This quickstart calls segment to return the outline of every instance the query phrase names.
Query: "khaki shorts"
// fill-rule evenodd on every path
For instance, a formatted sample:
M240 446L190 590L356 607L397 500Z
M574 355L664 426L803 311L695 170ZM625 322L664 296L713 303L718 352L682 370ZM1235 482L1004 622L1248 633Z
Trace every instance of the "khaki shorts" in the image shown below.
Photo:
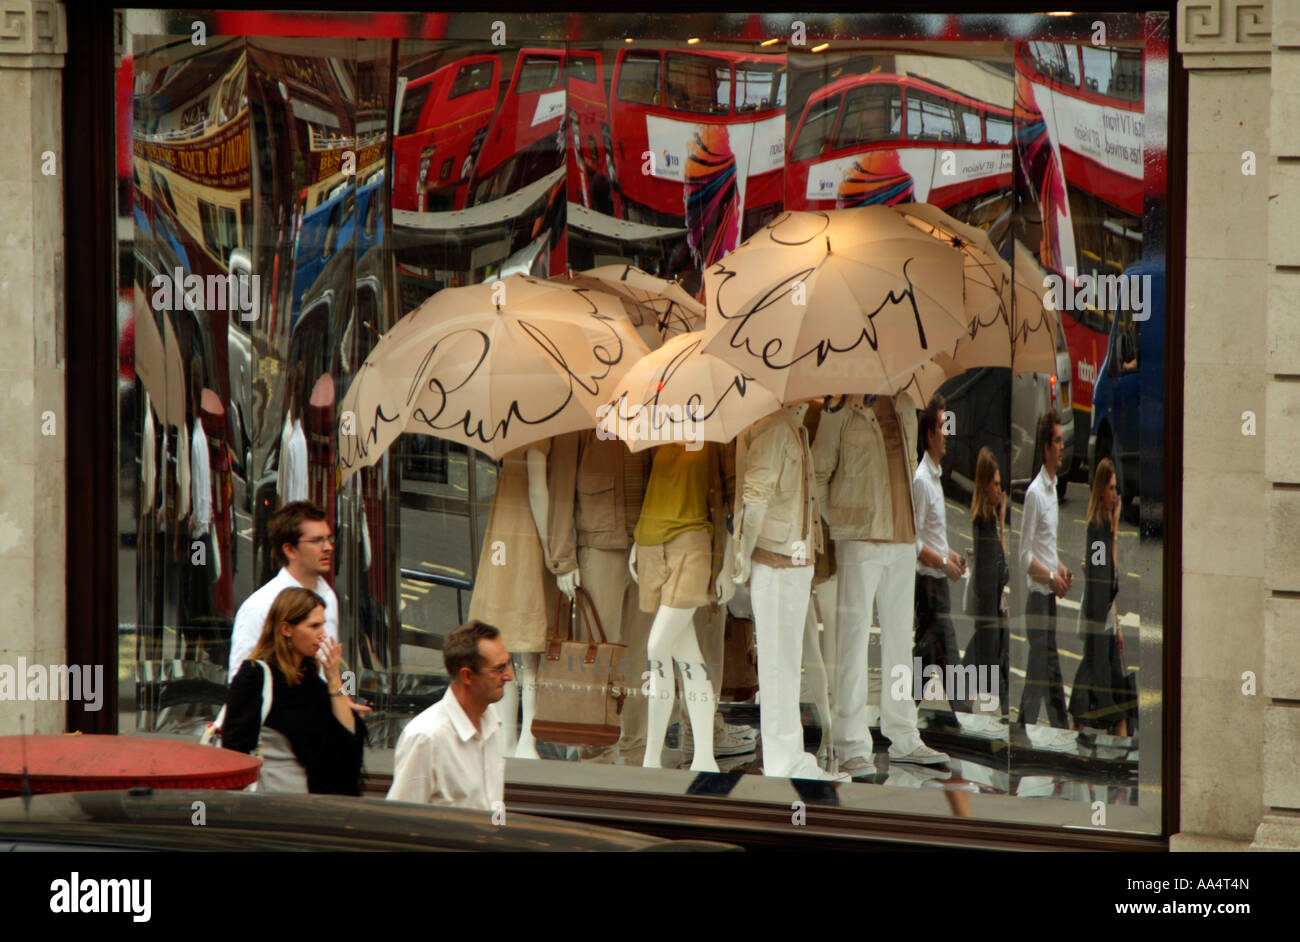
M643 612L655 612L661 606L683 609L692 609L710 604L714 600L709 584L712 567L712 542L708 528L700 528L679 533L664 544L651 546L637 545L637 574L640 590L640 606Z

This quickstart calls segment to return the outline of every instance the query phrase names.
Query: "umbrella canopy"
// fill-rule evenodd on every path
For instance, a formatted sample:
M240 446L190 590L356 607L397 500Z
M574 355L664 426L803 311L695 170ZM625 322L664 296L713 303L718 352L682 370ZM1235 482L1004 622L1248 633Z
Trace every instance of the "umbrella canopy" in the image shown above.
M963 258L961 253L906 222L890 206L870 206L821 212L788 212L780 215L705 273L708 350L755 378L786 402L835 393L892 393L906 383L911 371L950 345L970 328L963 298Z
M632 265L610 264L575 273L567 283L609 293L619 298L636 330L651 349L656 349L665 339L698 329L705 323L705 307L677 283L656 277Z
M781 404L774 394L728 363L704 351L705 339L701 333L674 336L629 369L617 386L613 399L596 410L597 433L604 438L622 438L633 453L666 442L728 442L747 426L778 409Z
M496 459L513 450L555 435L591 427L591 414L630 365L648 353L616 299L605 294L517 275L493 282L443 290L403 318L379 340L351 384L340 409L340 468L343 481L358 467L376 464L383 451L404 431L420 432L464 443Z
M179 349L168 320L168 341L165 345L154 314L147 305L144 292L136 288L133 305L135 371L152 403L155 412L163 425L178 425L185 420L183 373L179 358Z
M966 311L971 318L968 331L932 360L942 370L942 376L932 370L913 375L909 390L927 398L945 379L979 367L1011 367L1014 373L1033 372L1055 372L1055 314L1044 307L1043 272L1020 242L1015 242L1015 270L1003 261L985 232L958 221L930 204L902 204L892 207L905 220L927 234L960 252L964 260L964 291Z

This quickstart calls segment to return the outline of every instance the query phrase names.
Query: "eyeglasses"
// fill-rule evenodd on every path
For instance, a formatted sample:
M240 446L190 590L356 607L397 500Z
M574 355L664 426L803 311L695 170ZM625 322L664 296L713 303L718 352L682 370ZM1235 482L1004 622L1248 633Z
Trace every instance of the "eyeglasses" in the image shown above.
M335 538L331 535L307 539L296 541L300 544L306 544L313 545L318 547L326 543L332 546L335 544Z
M499 667L491 667L480 670L479 673L489 673L497 677L502 677L510 667L509 663L508 663Z

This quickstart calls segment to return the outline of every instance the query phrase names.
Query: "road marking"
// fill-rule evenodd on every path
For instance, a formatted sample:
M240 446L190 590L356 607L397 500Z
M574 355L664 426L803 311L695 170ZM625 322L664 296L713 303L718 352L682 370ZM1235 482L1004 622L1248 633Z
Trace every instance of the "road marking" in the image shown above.
M421 565L431 569L438 570L456 575L465 576L466 572L464 570L449 566L434 563L426 561L421 561Z
M1135 572L1127 572L1126 574L1128 577L1137 579L1141 578L1139 574Z
M419 593L422 595L427 593L430 590L428 586L421 585L412 583L408 581L403 581L400 588Z
M408 600L413 601L421 601L420 597L413 595L409 595L405 593L401 593L401 597Z

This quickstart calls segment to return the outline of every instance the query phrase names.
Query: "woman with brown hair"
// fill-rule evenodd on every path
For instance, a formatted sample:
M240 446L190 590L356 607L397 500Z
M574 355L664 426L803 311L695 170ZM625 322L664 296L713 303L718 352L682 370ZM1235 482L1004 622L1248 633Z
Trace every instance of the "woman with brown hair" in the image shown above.
M246 753L260 748L264 764L260 788L264 791L359 795L365 727L360 717L355 716L341 680L341 645L325 636L325 601L313 591L297 587L284 589L273 602L257 643L230 685L222 737L223 747ZM265 670L270 674L271 705L265 720L261 720Z
M1088 506L1084 565L1086 576L1081 613L1084 647L1084 654L1076 674L1068 708L1077 730L1086 725L1108 729L1121 736L1127 736L1127 715L1132 706L1122 659L1123 643L1113 612L1118 587L1115 551L1120 509L1117 492L1115 467L1109 458L1098 461Z
M1002 717L1008 716L1009 652L1009 622L1004 600L1004 589L1009 579L1005 539L1006 494L1001 487L1000 470L991 449L984 447L978 453L971 509L974 548L973 587L975 629L962 664L987 667L990 677L996 670L998 698Z

